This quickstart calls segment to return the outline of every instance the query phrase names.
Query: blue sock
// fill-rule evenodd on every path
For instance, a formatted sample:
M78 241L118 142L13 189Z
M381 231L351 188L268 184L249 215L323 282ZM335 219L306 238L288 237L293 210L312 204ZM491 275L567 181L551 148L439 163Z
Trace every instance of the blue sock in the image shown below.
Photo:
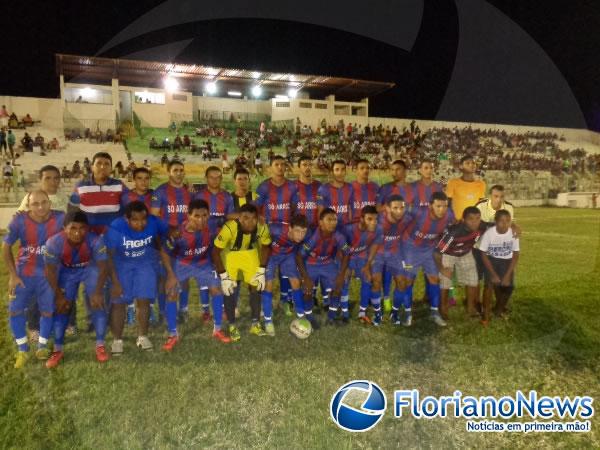
M159 293L158 295L158 299L159 313L162 315L166 314L165 313L166 297L166 293Z
M292 300L288 297L288 293L291 289L289 278L285 277L280 277L280 303L288 302Z
M429 284L428 295L429 293L430 304L431 310L433 310L437 311L439 307L440 301L441 292L439 284Z
M203 310L203 312L209 312L209 293L208 289L200 289L200 298L201 306ZM214 305L213 307L213 312L216 316L216 312L214 310ZM213 301L214 303L214 298Z
M381 315L381 293L376 291L371 291L370 294L370 300L375 312L376 317L380 317Z
M11 330L18 346L19 351L28 351L29 349L26 330L26 316L22 313L15 316L10 316L9 321Z
M325 290L325 292L322 292L322 304L324 308L328 308L330 305L330 298L331 290Z
M342 297L340 302L341 304L342 316L345 318L349 318L349 301L347 297L346 298Z
M213 318L214 322L214 330L221 330L223 312L224 302L224 298L221 294L212 297ZM206 290L206 291L208 295L208 290Z
M100 309L101 310L92 310L92 321L95 329L96 337L96 346L104 345L105 338L107 326L107 315L105 311Z
M272 322L272 300L273 296L271 292L263 291L261 296L262 306L264 317L265 323L269 323Z
M186 310L188 309L189 297L189 290L185 291L181 291L180 293L179 302L179 309L182 310Z
M363 280L361 283L360 295L359 316L364 315L368 307L371 296L371 285Z
M303 317L305 313L303 296L303 292L301 289L297 289L292 291L292 295L293 301L295 308L296 313L298 317Z
M50 334L52 330L53 322L53 316L47 317L42 314L40 317L40 335L38 344L38 348L42 348L47 346L48 341Z
M390 271L384 269L383 274L383 297L385 298L389 298L390 296L391 287L392 283L392 276Z
M177 302L173 301L169 301L171 302L166 302L165 312L168 332L169 336L177 336Z
M333 320L335 319L338 311L340 300L338 297L331 297L330 304L328 311L328 319Z
M406 291L400 291L397 287L394 291L393 304L393 309L394 311L398 311L400 307L403 303L405 292Z
M55 351L62 351L64 343L64 337L69 318L69 314L60 314L56 313L54 317L54 323L53 321L55 340Z
M313 298L308 300L303 300L303 310L306 316L308 316L312 315L312 311L314 304Z
M407 287L407 288L404 292L404 307L407 312L411 311L413 299L413 285L411 285Z

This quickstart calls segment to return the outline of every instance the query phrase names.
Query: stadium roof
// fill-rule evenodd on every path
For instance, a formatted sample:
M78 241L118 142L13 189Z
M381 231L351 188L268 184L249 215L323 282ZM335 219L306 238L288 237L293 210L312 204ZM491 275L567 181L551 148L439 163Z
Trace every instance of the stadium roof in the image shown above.
M338 77L289 73L262 72L240 69L215 67L193 64L185 64L124 59L55 54L57 74L64 75L66 81L83 82L107 82L116 77L121 84L146 87L163 86L163 80L168 75L176 78L181 89L194 92L202 92L204 82L218 81L220 88L223 92L234 90L249 94L253 86L260 85L263 91L262 98L269 98L279 94L285 94L288 89L293 88L308 92L311 98L322 98L334 94L338 100L357 100L373 96L394 87L394 83L390 82L370 81Z

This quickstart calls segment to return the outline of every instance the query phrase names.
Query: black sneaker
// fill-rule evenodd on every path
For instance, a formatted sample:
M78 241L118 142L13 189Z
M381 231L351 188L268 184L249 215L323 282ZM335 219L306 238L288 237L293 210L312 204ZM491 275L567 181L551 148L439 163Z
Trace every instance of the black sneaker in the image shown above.
M349 324L350 323L350 319L347 317L343 317L341 321L341 325L345 326Z
M306 316L306 319L310 322L313 329L313 330L317 330L320 329L321 326L319 320L312 314Z

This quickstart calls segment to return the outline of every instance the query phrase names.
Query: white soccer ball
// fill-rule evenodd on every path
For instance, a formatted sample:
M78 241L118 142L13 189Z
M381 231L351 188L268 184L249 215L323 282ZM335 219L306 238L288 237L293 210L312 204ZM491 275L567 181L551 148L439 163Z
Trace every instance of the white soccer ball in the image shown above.
M299 339L307 339L311 335L312 331L312 327L310 322L304 318L296 319L291 322L290 327L290 331L293 335Z

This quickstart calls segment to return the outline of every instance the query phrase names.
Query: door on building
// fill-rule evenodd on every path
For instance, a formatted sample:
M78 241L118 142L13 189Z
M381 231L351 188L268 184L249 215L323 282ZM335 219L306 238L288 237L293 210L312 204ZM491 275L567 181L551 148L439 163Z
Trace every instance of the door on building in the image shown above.
M123 91L119 91L119 115L121 122L127 120L133 122L132 107L132 91L125 91L121 90Z

